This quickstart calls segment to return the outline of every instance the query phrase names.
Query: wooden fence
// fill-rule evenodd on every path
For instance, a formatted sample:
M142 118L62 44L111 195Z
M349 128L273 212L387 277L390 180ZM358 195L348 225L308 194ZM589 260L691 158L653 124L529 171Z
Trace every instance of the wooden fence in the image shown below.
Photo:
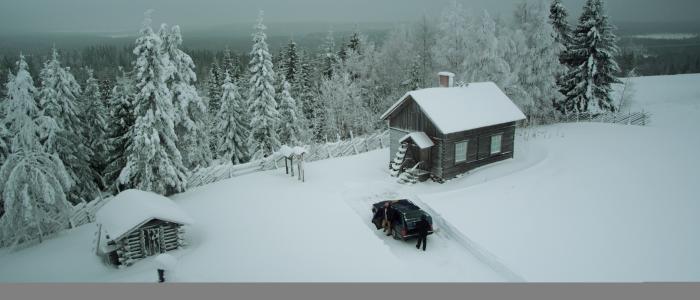
M530 116L518 125L522 127L526 127L546 124L559 123L590 122L610 123L630 125L645 126L650 124L651 120L651 116L650 112L640 111L638 112L629 112L625 113L617 112L611 112L594 114L592 113L573 113L566 115L544 116Z
M329 143L307 145L304 160L308 162L336 157L340 157L358 154L386 147L389 145L389 130L359 137L351 137L350 139ZM188 177L188 188L199 186L234 177L265 170L275 169L285 165L279 162L279 158L272 158L253 161L243 164L233 165L228 162L222 163L216 163L210 167L201 169L195 172Z

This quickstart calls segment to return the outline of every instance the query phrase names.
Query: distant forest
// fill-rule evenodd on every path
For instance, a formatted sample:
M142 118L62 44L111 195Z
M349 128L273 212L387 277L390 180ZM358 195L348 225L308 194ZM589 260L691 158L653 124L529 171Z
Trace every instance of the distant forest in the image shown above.
M134 58L132 53L136 36L113 38L97 38L93 36L83 35L81 41L81 35L54 35L46 34L19 38L15 37L0 37L5 43L0 42L0 82L6 82L8 70L13 68L20 51L25 54L31 73L36 75L51 53L51 47L44 44L29 48L34 42L51 40L56 41L64 64L70 66L79 82L86 79L85 65L95 70L95 77L101 80L113 81L117 75L117 67L121 66L128 69ZM634 68L636 76L643 76L700 73L700 36L684 39L655 39L635 38L630 36L664 32L700 32L700 24L678 24L622 23L617 25L620 49L617 60L621 70L619 76L624 77ZM222 62L224 55L224 48L229 47L243 69L247 64L249 57L246 49L251 49L250 35L232 34L228 37L222 28L215 32L193 32L189 37L185 31L185 50L195 62L198 81L200 85L204 83L214 62ZM302 33L293 36L296 43L301 47L313 53L323 42L327 34L325 28L319 27L319 32L308 32L309 29L301 28ZM392 28L401 25L381 24L374 24L366 26L353 26L371 28L362 31L368 39L376 41L380 46ZM293 35L270 35L272 57L277 57ZM349 29L333 32L336 39L340 41L349 39L354 30ZM249 31L252 25L237 25L238 30ZM351 26L336 26L346 29ZM275 24L280 27L286 24Z

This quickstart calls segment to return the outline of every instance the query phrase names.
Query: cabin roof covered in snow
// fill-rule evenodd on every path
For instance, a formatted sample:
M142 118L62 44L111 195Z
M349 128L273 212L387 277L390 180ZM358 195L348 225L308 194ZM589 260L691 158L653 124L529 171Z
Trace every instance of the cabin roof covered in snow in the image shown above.
M96 213L97 222L102 225L102 231L110 236L110 240L117 240L134 228L139 226L153 219L155 219L182 224L190 224L194 221L181 208L169 199L163 196L153 193L134 189L130 189L122 192L111 199L101 208Z
M429 88L412 91L407 93L381 116L381 119L386 119L391 116L411 97L426 115L444 135L493 125L522 120L526 117L520 110L501 90L494 82L480 82L478 83L471 83L463 87L445 87Z
M399 141L399 143L403 142L408 139L412 139L417 146L421 149L425 149L434 146L434 144L432 140L423 132L412 132L402 137Z

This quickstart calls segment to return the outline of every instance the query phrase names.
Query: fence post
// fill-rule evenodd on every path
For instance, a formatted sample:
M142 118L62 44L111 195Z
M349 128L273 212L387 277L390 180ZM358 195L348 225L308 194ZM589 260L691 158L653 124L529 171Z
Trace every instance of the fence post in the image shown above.
M628 113L628 118L627 125L631 125L632 115L630 110Z

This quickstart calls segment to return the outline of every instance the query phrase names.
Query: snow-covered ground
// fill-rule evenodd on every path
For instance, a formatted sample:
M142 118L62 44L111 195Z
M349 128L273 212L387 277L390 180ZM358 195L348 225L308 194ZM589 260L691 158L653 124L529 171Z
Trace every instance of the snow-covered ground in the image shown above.
M384 149L350 157L307 163L305 184L277 170L251 174L192 189L172 197L196 222L188 227L189 246L172 254L179 259L173 279L179 281L606 281L700 281L700 212L699 187L700 161L695 155L700 145L700 75L635 78L637 94L631 109L653 112L652 125L645 127L586 123L554 125L519 131L514 159L487 166L443 184L428 182L410 186L398 184L387 174L388 150ZM14 250L0 249L0 281L156 281L155 261L151 257L123 270L103 265L93 252L96 224L87 224L25 249ZM414 241L400 242L383 235L370 224L370 204L377 200L408 196L435 216L437 232L428 238L428 252L415 250Z

